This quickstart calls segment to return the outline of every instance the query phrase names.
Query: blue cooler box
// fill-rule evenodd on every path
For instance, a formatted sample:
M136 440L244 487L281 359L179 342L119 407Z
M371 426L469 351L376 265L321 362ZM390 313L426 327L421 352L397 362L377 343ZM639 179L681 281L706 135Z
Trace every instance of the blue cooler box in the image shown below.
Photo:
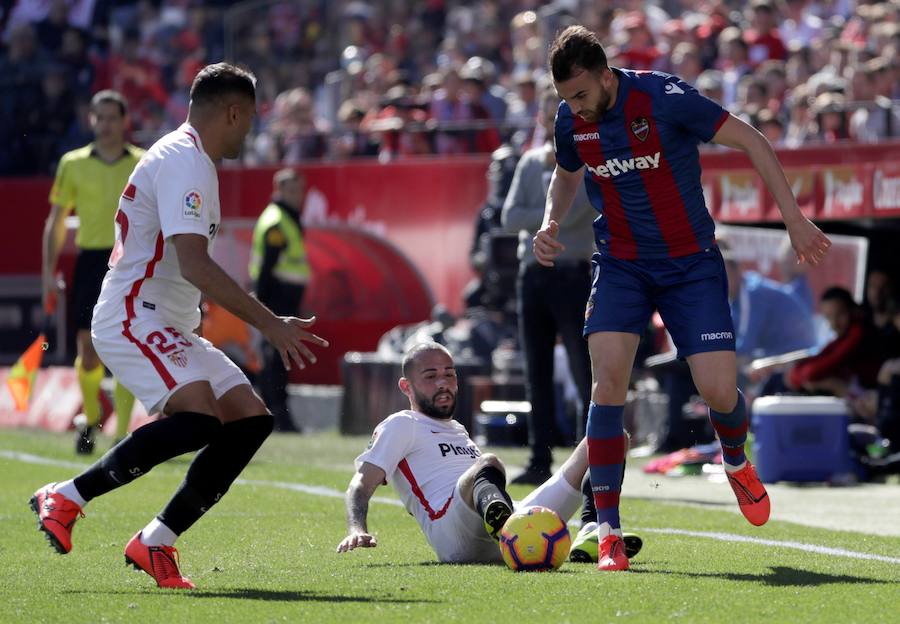
M828 481L853 471L848 438L849 410L844 400L832 397L768 396L756 399L752 406L752 426L754 437L752 448L753 458L760 479L766 483L781 481Z

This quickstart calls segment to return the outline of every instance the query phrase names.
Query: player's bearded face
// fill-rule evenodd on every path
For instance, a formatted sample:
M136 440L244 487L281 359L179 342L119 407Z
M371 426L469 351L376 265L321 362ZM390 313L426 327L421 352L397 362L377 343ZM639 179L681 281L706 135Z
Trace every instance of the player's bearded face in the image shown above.
M442 388L435 391L430 395L413 386L413 393L420 412L431 417L441 419L450 419L455 411L456 401L456 392L448 388Z
M593 123L599 121L610 107L613 96L609 79L610 74L608 70L595 71L579 70L569 79L556 84L557 92L567 103L574 114L588 122Z

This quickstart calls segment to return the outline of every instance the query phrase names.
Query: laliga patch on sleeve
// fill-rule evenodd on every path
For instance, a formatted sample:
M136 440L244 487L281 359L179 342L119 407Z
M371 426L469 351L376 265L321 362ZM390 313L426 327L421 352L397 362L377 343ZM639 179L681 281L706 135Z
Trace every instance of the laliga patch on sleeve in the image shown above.
M198 221L201 219L202 197L199 191L195 189L192 189L185 194L182 205L183 211L182 215L185 220L194 220Z

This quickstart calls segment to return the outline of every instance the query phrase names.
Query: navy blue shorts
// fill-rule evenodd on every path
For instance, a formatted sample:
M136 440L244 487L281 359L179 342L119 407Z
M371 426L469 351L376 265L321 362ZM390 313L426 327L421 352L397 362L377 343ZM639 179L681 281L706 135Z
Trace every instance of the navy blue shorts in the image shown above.
M699 352L735 350L734 330L728 300L728 282L723 259L717 246L703 251L679 258L622 260L595 253L593 257L593 283L585 315L584 335L605 331L643 334L655 309L659 311L681 359Z

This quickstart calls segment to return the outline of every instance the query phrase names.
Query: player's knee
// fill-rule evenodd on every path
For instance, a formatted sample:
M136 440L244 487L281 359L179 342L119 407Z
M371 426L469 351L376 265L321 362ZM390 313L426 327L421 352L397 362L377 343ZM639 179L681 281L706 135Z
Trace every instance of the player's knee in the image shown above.
M265 441L272 432L274 428L274 418L270 413L245 418L225 425L225 431L235 431L248 446L252 445L257 448Z
M498 456L491 453L487 453L480 456L476 462L478 469L489 466L496 468L505 474L505 466Z
M727 413L731 412L735 407L737 400L737 392L735 386L726 387L719 386L711 388L705 388L701 389L701 395L704 400L711 409L718 412Z
M592 384L592 401L596 404L602 405L619 404L624 400L624 396L627 392L627 382L622 383L610 376L605 376L597 377L595 374L595 380Z

